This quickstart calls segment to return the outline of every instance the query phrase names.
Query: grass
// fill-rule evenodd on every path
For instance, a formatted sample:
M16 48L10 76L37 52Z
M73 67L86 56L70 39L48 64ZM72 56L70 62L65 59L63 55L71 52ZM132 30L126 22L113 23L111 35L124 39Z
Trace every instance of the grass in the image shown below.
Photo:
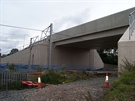
M86 101L94 101L89 91L88 90L87 95L83 94L84 98L85 96Z
M135 101L134 98L135 100L135 71L131 71L133 72L126 72L125 74L121 75L121 77L116 81L112 84L112 88L104 97L101 101Z
M130 63L126 60L124 63L124 65L121 65L123 69L123 70L120 77L115 81L113 82L112 86L109 91L109 92L104 95L99 101L135 101L135 65Z

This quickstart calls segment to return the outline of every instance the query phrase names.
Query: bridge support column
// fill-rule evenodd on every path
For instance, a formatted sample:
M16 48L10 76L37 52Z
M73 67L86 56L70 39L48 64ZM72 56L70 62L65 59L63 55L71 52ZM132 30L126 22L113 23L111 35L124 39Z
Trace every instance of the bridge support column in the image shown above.
M99 69L104 67L104 64L97 51L95 50L97 49L91 49L90 52L90 57L89 55L90 59L90 69L94 70Z

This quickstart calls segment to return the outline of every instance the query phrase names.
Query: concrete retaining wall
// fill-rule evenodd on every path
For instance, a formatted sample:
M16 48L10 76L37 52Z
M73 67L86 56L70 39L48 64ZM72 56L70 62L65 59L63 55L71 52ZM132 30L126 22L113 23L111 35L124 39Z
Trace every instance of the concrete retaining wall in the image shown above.
M94 69L103 68L103 63L101 59L96 50L92 50L82 49L74 48L58 47L54 47L54 43L52 46L52 52L51 63L52 67L57 68L55 67L59 68L63 65L67 66L68 69L80 69L84 70L89 69ZM31 65L35 65L46 66L48 65L48 42L45 41L44 43L40 43L34 46L33 45L32 52L31 61ZM28 65L30 50L29 48L28 48L8 56L2 59L1 63L17 64Z

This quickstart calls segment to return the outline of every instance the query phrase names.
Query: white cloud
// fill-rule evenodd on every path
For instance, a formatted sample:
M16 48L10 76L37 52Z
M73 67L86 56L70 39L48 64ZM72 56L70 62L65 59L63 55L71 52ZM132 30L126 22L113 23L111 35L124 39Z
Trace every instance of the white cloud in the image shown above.
M78 13L71 16L67 16L62 18L63 19L59 19L55 21L54 20L54 25L55 27L54 32L56 32L67 29L68 28L72 28L70 27L77 26L78 25L86 22L89 21L90 17L90 10L88 9L86 9Z

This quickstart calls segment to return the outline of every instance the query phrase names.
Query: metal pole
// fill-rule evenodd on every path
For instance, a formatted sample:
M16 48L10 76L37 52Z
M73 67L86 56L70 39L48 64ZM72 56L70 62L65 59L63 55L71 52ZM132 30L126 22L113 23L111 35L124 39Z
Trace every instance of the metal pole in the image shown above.
M5 96L9 95L8 94L8 85L9 75L8 77L9 73L7 68L6 73L6 95Z
M31 66L30 61L31 63L31 56L32 44L32 37L30 40L30 51L29 56L28 67L27 80L31 79L29 78L29 74Z
M129 13L129 39L130 41L131 33L131 15Z
M0 50L0 65L1 63L1 48Z
M50 27L50 33L49 46L49 68L51 68L51 59L52 51L51 53L52 48L51 50L52 46L52 32L53 24L51 22Z

